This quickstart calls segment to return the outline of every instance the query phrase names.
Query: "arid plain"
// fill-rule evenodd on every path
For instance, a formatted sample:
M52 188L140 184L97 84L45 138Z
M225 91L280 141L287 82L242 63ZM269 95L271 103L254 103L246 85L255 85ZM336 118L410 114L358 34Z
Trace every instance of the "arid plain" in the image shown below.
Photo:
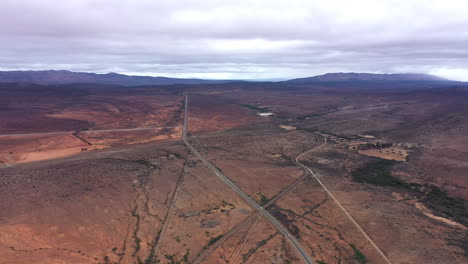
M223 181L186 147L182 139L184 118L187 122L187 139L194 148L243 191L277 219L300 244L315 263L400 263L466 263L468 259L467 223L468 121L468 86L414 82L301 84L281 83L239 83L221 84L122 87L106 85L61 85L1 84L0 94L0 263L77 263L302 263L301 257L285 235Z

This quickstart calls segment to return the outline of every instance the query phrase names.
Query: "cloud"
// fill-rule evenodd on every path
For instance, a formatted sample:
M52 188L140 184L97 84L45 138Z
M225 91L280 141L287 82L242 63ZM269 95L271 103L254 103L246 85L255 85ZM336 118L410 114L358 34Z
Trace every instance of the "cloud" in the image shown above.
M244 79L261 78L292 78L335 71L400 72L416 72L437 73L447 77L467 80L468 62L468 2L461 0L409 0L405 1L337 0L320 1L308 0L197 1L141 0L137 1L109 0L17 0L4 2L0 11L0 62L3 69L63 69L99 72L116 71L126 73L187 77L234 78Z

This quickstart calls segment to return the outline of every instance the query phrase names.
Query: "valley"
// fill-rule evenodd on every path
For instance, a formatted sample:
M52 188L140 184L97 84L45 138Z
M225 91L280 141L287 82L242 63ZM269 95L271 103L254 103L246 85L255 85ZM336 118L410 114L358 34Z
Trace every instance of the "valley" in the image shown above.
M287 83L244 83L122 87L101 85L64 85L2 84L3 106L1 110L0 161L0 263L107 263L358 263L465 263L468 259L466 248L467 200L466 192L468 109L465 103L468 96L468 86L418 82L375 84Z

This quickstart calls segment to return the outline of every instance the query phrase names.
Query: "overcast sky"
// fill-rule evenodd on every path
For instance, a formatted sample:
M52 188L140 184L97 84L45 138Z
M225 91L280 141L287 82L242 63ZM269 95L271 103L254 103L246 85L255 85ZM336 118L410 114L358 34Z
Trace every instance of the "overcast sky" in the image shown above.
M273 79L302 77L331 72L369 72L384 73L403 72L430 73L454 79L468 81L468 0L243 0L232 1L224 0L0 0L0 70L29 70L62 69L103 73L112 72L140 75L158 75L176 77L255 79Z

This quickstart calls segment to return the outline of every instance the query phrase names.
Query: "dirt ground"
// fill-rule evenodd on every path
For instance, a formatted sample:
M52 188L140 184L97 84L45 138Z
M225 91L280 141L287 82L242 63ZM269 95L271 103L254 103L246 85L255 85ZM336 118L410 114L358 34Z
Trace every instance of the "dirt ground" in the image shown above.
M386 263L377 248L393 263L464 263L468 261L466 227L466 157L467 108L464 102L467 93L463 89L455 91L401 88L401 92L355 88L258 86L244 87L240 83L225 88L203 86L186 89L174 87L164 88L140 87L130 91L107 87L93 93L88 87L76 89L76 103L70 104L72 98L59 90L48 100L37 97L41 88L22 87L17 93L32 95L30 99L14 101L0 115L11 116L12 111L34 101L40 115L34 123L24 110L18 112L20 123L2 122L2 133L61 131L72 131L68 134L0 137L0 239L0 263L107 263L302 263L300 257L285 237L188 151L180 138L183 115L183 93L189 93L189 140L196 149L246 193L269 211L295 236L312 259L320 264L341 263ZM162 125L172 128L132 131L72 133L84 128L96 129L129 128ZM315 172L312 176L296 164L295 157L309 150L299 160ZM48 129L37 124L47 119L53 126ZM257 115L266 109L275 115L266 117ZM320 183L335 196L342 208L333 200ZM374 242L374 246L362 231Z

